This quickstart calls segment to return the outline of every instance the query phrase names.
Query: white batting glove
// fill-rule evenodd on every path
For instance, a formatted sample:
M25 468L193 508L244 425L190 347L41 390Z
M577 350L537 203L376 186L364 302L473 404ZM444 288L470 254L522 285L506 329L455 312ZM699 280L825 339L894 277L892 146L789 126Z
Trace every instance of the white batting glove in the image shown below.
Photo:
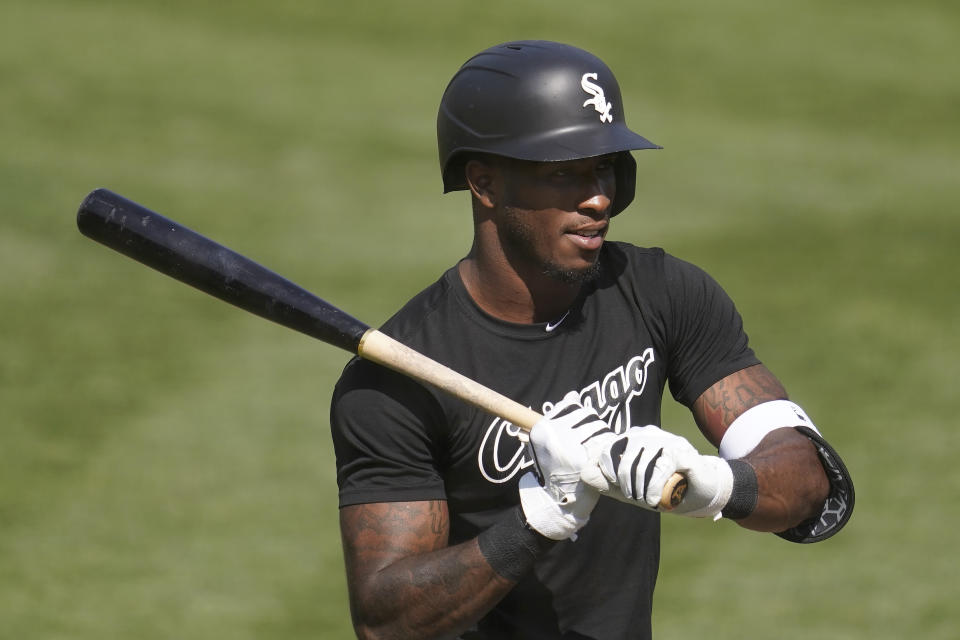
M652 425L641 427L632 427L602 452L599 461L601 470L610 482L619 484L619 498L647 509L658 510L665 486L675 472L687 477L688 485L683 501L670 512L691 517L716 517L729 500L733 485L733 474L727 461L711 456L702 456L685 438L672 434Z
M542 535L553 540L576 539L576 533L588 522L590 514L595 506L599 496L595 489L585 485L575 498L566 503L557 502L554 492L541 485L534 472L529 472L520 478L519 489L521 504L527 523Z
M559 540L575 537L576 532L585 525L599 497L598 488L609 489L609 484L595 462L599 453L615 436L606 423L600 420L594 410L581 406L577 392L571 392L551 409L529 432L529 442L535 462L536 475L530 473L521 478L519 487L522 507L529 525L548 538Z
M673 508L671 513L693 517L708 517L719 519L733 492L734 478L730 464L721 457L698 455L681 462L675 470L687 477L688 487L680 504Z

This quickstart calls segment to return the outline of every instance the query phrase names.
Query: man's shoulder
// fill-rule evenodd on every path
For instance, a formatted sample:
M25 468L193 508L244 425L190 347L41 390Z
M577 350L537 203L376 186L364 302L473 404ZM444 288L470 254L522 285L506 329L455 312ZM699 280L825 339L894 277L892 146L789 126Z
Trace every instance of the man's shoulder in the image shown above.
M380 330L397 339L411 339L429 325L435 321L446 322L441 316L446 316L445 310L450 304L454 304L454 266L442 274L440 278L416 294L404 304L381 326Z
M662 279L665 262L669 255L660 247L644 247L621 241L606 241L603 246L603 252L601 258L604 276L608 283L628 281L644 281L648 283Z
M451 292L451 268L438 279L412 297L379 326L378 330L414 349L422 350L423 335L428 326L437 322L437 310L449 303ZM369 361L355 356L346 365L341 374L338 386L348 387L360 380L391 378L396 375L384 368Z
M608 241L604 243L605 258L612 267L611 271L618 276L640 274L646 279L663 279L667 281L675 280L679 276L701 275L706 273L698 266L667 251L660 247L643 247L620 241Z

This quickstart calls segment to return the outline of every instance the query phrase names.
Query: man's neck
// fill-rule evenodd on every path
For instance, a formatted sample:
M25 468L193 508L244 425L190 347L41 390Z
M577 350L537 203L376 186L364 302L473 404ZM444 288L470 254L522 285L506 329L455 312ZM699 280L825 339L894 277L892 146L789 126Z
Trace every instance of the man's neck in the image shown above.
M508 322L521 323L549 322L563 316L575 302L583 285L560 282L543 274L519 274L507 264L486 264L472 253L458 264L459 273L468 293L477 305L489 315Z

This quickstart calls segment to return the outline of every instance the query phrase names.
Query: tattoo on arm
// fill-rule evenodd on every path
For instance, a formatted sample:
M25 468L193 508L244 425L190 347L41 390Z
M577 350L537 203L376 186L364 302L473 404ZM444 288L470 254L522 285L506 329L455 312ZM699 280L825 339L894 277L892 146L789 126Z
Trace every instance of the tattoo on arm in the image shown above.
M511 588L512 584L495 573L482 555L475 539L448 547L449 517L445 501L356 505L341 509L341 530L353 619L357 631L389 630L404 637L423 637L446 636L460 632L482 616Z
M448 515L446 509L441 507L438 501L432 501L430 504L431 526L431 531L435 536L446 538L448 531L449 524Z
M742 413L759 404L773 400L787 399L787 393L778 379L764 365L754 365L723 378L708 389L696 400L692 409L696 421L701 430L716 446L729 425Z

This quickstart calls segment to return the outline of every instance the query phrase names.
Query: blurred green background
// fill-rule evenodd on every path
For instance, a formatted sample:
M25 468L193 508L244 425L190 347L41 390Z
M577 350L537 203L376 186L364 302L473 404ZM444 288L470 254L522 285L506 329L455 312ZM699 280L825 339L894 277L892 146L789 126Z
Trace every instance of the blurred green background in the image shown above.
M857 513L844 533L820 545L799 546L730 525L664 517L663 560L653 619L657 638L948 639L960 633L956 584L960 438L955 422L960 340L956 333L960 183L960 8L948 1L656 2L389 2L14 0L3 5L0 36L0 638L345 638L351 636L339 541L333 456L327 421L329 394L347 354L218 302L90 242L75 230L75 209L91 188L109 187L255 259L375 325L466 252L471 235L465 194L442 196L434 140L435 109L448 78L475 51L512 38L567 40L603 56L620 78L631 126L666 149L639 154L638 199L614 224L611 238L663 247L710 270L737 300L756 349L845 457L858 485ZM703 445L686 411L668 401L666 425Z

